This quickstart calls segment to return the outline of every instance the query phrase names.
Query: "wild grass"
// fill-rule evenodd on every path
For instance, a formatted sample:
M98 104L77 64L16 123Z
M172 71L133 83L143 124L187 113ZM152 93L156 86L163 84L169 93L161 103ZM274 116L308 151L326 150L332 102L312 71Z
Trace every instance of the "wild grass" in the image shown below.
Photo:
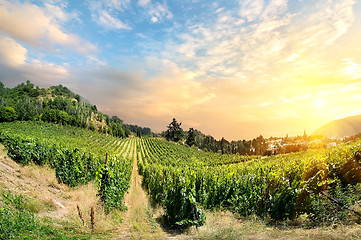
M88 239L91 237L84 234L78 235L75 230L70 228L66 230L56 227L54 227L54 222L50 221L48 222L39 220L34 213L38 210L31 201L21 195L11 193L10 191L5 191L1 190L0 199L0 239L71 239Z

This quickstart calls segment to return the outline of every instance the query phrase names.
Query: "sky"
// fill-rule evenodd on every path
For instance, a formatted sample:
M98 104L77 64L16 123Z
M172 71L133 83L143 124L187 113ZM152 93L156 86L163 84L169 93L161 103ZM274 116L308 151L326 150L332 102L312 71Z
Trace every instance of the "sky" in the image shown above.
M150 127L155 132L164 131L174 116L181 123L184 130L192 127L218 138L224 137L229 140L250 139L260 135L267 136L302 135L304 130L309 134L329 121L361 113L361 0L266 0L212 1L190 0L175 1L137 0L98 0L70 1L54 0L34 1L0 0L0 80L8 88L29 80L41 88L61 84L84 97L97 106L99 110L111 116L116 114L127 123Z

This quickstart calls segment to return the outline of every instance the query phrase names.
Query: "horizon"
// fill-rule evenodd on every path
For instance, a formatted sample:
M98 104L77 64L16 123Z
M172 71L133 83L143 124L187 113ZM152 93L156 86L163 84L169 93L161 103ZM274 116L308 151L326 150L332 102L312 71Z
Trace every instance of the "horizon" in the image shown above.
M163 132L174 116L186 132L191 127L219 139L223 137L228 140L252 139L261 135L265 138L302 135L304 130L309 134L328 122L360 114L359 105L361 93L361 1L343 0L301 0L297 1L277 0L216 1L208 4L197 1L177 1L127 0L66 2L59 0L37 1L10 1L0 0L0 81L7 87L13 87L27 80L42 88L61 84L95 104L100 111L111 116L116 115L127 123L151 128L153 132Z

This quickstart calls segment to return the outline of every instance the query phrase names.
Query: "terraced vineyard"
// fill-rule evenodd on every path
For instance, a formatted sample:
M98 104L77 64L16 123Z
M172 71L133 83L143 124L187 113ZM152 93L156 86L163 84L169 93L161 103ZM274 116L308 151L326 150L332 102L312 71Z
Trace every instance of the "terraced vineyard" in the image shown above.
M271 157L263 159L256 157L245 157L207 153L161 140L147 138L138 142L138 154L143 161L138 163L140 173L143 177L143 183L154 200L164 206L168 220L171 224L184 226L191 225L202 225L206 220L202 209L216 209L225 208L244 216L255 214L261 217L269 217L274 220L292 219L300 214L307 213L309 218L315 221L329 221L329 217L337 221L345 220L353 212L347 210L361 200L360 181L361 183L360 152L361 148L360 141L330 149L315 150Z

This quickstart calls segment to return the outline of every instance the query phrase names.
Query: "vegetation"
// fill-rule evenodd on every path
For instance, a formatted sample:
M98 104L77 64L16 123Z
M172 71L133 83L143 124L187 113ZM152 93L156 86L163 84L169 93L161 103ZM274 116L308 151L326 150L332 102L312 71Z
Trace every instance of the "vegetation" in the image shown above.
M96 106L83 101L79 95L72 92L66 87L61 85L51 87L47 89L36 87L29 80L25 83L22 83L13 88L6 88L0 81L0 122L10 122L15 120L26 121L30 120L35 121L40 120L44 122L49 122L58 124L75 126L112 135L118 137L123 138L132 134L143 135L153 135L149 128L145 128L134 125L130 125L124 124L122 120L115 116L110 117L98 111Z
M1 107L0 110L0 122L11 122L15 120L16 120L17 116L16 112L15 112L14 108L10 107Z
M143 176L143 183L154 200L164 206L170 224L185 226L192 225L202 225L205 219L202 209L216 209L225 208L243 216L257 215L263 218L269 218L273 221L292 219L304 213L308 214L310 222L331 224L337 222L342 222L354 213L348 209L361 200L360 188L361 176L361 168L356 157L361 148L360 141L347 145L339 146L330 150L312 150L305 152L282 155L261 159L230 155L212 154L155 139L142 139L138 148L143 160L139 165L139 171ZM321 193L330 197L324 197Z
M77 234L73 232L69 231L65 231L55 227L51 224L48 224L38 219L27 205L27 199L21 195L13 194L8 191L4 191L0 189L0 235L0 239L89 239L89 237L83 234Z
M96 180L99 187L99 194L107 211L113 208L122 208L122 201L125 193L129 187L129 183L132 167L132 159L125 158L120 155L123 147L126 148L129 142L124 140L120 141L116 138L69 126L58 126L49 123L31 122L15 122L13 123L4 123L0 124L0 141L7 147L9 156L18 162L25 165L32 161L38 165L48 164L56 170L56 176L59 181L73 187L79 184L86 183L92 180ZM109 152L108 162L106 157Z
M307 217L309 226L341 224L360 222L361 194L361 140L356 139L352 142L327 149L320 149L267 157L260 157L267 149L266 140L261 136L249 141L235 141L229 142L223 138L219 141L192 128L187 133L183 132L180 123L174 118L163 134L169 141L149 137L135 138L123 138L133 133L138 136L153 135L149 129L133 125L127 125L117 116L110 117L99 112L96 106L83 102L80 97L61 85L45 89L35 88L29 81L12 89L7 89L0 83L0 140L8 150L8 155L19 163L26 165L32 162L39 165L46 164L54 168L57 180L72 187L92 181L96 182L98 194L104 205L106 212L116 209L123 209L124 194L128 191L134 156L128 149L137 149L138 163L138 171L143 176L142 183L147 190L153 201L164 207L167 223L173 227L202 226L206 220L205 211L226 209L238 216L246 217L255 216L273 222L292 220L302 215ZM44 237L66 238L68 233L53 232L52 228L38 221L32 212L26 209L23 197L6 193L1 196L0 209L0 239L6 239L16 237L40 238ZM305 140L309 138L305 133L300 138ZM281 141L291 141L288 136ZM23 227L18 221L26 223Z
M183 138L184 134L182 127L181 129L181 124L183 123L178 123L176 119L174 117L172 121L167 128L168 128L166 132L165 131L165 136L167 140L171 140L172 141L177 142Z

